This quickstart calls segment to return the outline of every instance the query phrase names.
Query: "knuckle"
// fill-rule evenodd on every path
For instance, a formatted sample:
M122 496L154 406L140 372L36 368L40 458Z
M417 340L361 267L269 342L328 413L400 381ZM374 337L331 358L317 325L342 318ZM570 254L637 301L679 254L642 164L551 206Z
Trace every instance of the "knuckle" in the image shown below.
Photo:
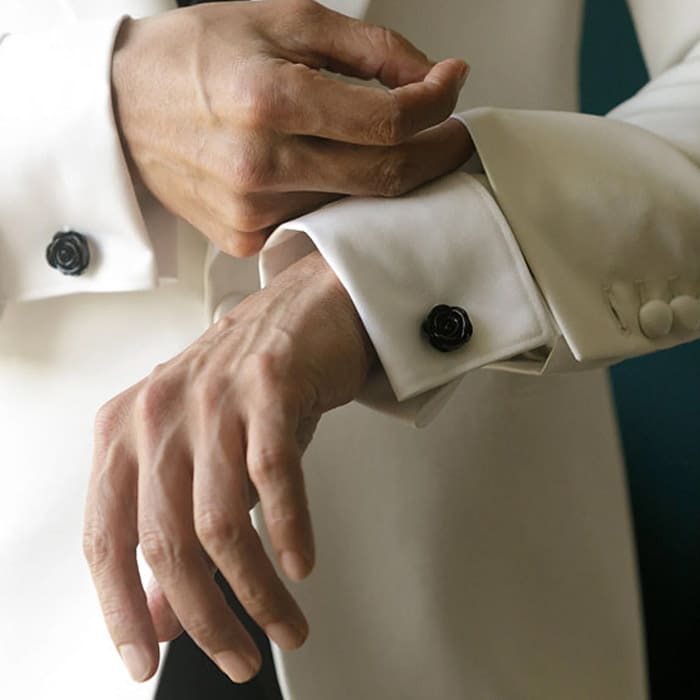
M406 45L406 41L403 36L393 29L385 27L376 27L377 37L386 50L386 55L390 56Z
M247 356L241 364L239 371L239 378L243 386L255 400L256 405L260 403L268 403L273 397L278 405L288 403L292 398L294 382L289 382L291 371L287 363L272 353L266 352L256 352ZM289 339L283 332L275 336L275 343L280 352L286 354L288 350Z
M245 125L254 130L258 129L265 130L274 125L278 107L277 102L278 89L265 73L255 72L250 75L244 86L239 90L238 99L238 117Z
M236 583L236 595L241 604L251 616L262 622L261 618L262 614L273 619L279 617L276 613L276 606L274 603L274 597L270 595L261 583L249 577L243 577L242 581Z
M149 527L140 533L139 539L142 553L146 561L152 569L166 575L176 569L183 560L182 549L178 544L169 538L158 527Z
M127 470L131 455L129 446L121 441L114 441L105 445L102 451L100 464L94 467L92 475L92 500L91 504L92 512L96 514L103 504L115 505L122 502L122 494L124 487L124 477L125 465ZM125 512L132 510L123 506L119 510Z
M296 16L303 15L305 19L312 15L315 15L321 12L324 8L318 3L313 0L290 0L290 10L292 14Z
M248 471L251 479L259 488L263 488L269 484L278 484L284 478L288 476L290 470L297 460L297 455L290 449L284 449L280 448L276 449L264 448L257 454L250 456L247 463Z
M192 390L194 399L204 413L210 415L219 412L226 395L227 390L224 382L210 371L205 370L199 373L193 381Z
M244 527L231 514L221 509L209 507L195 517L195 531L199 540L207 549L212 548L215 552L224 547L228 548L239 548L244 538Z
M229 312L222 316L211 329L215 332L215 336L218 341L237 327L238 323L233 313ZM209 365L210 360L206 353L202 352L192 361L192 371L195 376L199 376Z
M122 419L122 409L120 397L115 397L101 406L98 410L96 414L94 427L96 440L105 441L117 431L120 426Z
M274 184L274 177L276 169L274 159L266 149L253 147L235 151L228 157L228 169L227 176L230 186L235 194L245 194L262 190Z
M136 399L136 410L144 424L151 425L157 423L160 419L171 398L172 389L171 382L163 365L159 365L154 370L139 392Z
M257 254L263 247L267 238L267 233L258 231L250 233L244 233L236 231L228 234L222 246L222 251L234 258L248 258Z
M405 156L401 150L397 149L390 151L382 158L377 163L374 174L371 181L375 182L375 190L376 194L386 197L396 197L401 195L408 191L409 187L409 165Z
M247 465L250 476L254 483L259 486L263 486L272 482L276 481L276 476L279 471L279 463L269 454L261 454L249 459Z
M241 258L246 256L241 255L242 250L242 241L243 237L241 233L237 231L229 229L217 243L218 247L227 255L234 258Z
M256 231L262 228L265 224L265 212L258 207L252 197L248 195L244 195L235 197L230 209L231 224L234 229L241 232Z
M220 648L228 646L220 640L220 634L219 629L221 624L221 620L213 620L199 614L193 614L186 620L184 625L188 633L197 643L204 650L211 653L216 653Z
M113 538L104 527L93 524L86 526L83 533L82 546L84 556L92 572L98 574L111 567L115 557L115 548Z
M308 503L301 469L294 469L296 479L300 484L301 488L297 492L293 501L275 503L268 506L265 516L267 522L279 529L300 533L307 532L310 519L310 515L308 509Z
M264 128L268 126L271 111L269 98L260 90L255 85L251 85L245 93L240 96L239 101L239 113L240 117L248 126Z
M100 436L111 433L116 421L117 413L117 409L115 403L115 399L112 399L100 406L96 412L94 424L95 435Z
M127 629L130 625L131 619L128 611L119 600L110 601L104 602L102 606L102 612L107 628L114 631Z
M190 377L197 377L207 371L211 360L208 351L210 344L206 344L202 343L200 347L193 353L189 363L188 373ZM233 322L229 315L225 315L217 321L214 325L210 327L210 330L215 331L217 335L227 332L232 326Z
M240 367L239 374L242 381L258 387L263 394L274 386L277 373L275 360L266 352L261 352L253 352L243 359Z
M385 106L383 113L375 123L374 132L374 136L377 142L384 145L391 146L401 144L406 138L408 131L409 133L407 118L396 97L391 93L387 93L390 97L390 101Z

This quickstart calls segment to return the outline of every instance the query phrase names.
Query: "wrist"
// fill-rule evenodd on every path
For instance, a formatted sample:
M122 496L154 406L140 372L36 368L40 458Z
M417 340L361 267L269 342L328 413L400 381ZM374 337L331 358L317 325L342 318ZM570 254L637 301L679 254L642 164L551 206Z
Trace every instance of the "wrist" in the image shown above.
M362 377L366 378L378 361L374 347L350 296L335 273L320 252L314 251L300 259L272 281L270 286L286 287L290 282L301 280L306 292L310 292L315 299L307 309L315 308L319 313L319 318L327 318L328 328L335 327L335 332L342 332L342 337L346 339L347 349L352 348L353 365Z
M129 38L133 31L133 26L136 21L127 16L123 21L117 33L112 56L111 69L111 93L113 114L116 127L130 174L133 180L140 181L140 175L131 151L131 145L127 133L127 124L129 120L127 114L130 91L130 76L132 72L129 45Z
M375 349L353 302L350 296L333 270L320 253L317 251L309 255L316 258L311 262L318 267L318 275L319 283L325 286L330 304L339 310L342 315L348 319L352 333L357 340L358 348L361 347L366 369L365 375L369 374L374 368L378 361Z

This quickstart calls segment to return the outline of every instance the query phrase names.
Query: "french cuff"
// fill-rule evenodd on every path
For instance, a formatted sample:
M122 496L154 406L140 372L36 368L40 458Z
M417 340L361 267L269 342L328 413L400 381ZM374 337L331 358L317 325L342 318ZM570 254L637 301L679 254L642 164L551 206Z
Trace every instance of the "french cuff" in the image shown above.
M0 187L0 304L84 292L104 292L138 290L157 286L159 273L156 251L160 251L161 272L164 277L174 276L174 218L167 214L143 192L139 201L127 168L113 114L111 94L111 59L114 41L123 17L77 23L49 31L5 36L0 47L0 85L3 91L3 108L0 114ZM47 249L58 233L60 237L51 254ZM69 264L75 261L76 246L80 247L78 268ZM170 234L172 245L164 245L164 236Z
M405 402L429 392L437 410L446 397L441 388L467 372L551 344L555 334L547 310L513 236L499 208L478 176L457 172L397 199L355 198L342 200L283 225L271 236L261 254L260 268L262 284L314 248L319 250L347 290L374 345L395 401ZM459 306L467 311L474 330L469 342L451 352L441 352L432 347L420 330L432 307L439 305Z

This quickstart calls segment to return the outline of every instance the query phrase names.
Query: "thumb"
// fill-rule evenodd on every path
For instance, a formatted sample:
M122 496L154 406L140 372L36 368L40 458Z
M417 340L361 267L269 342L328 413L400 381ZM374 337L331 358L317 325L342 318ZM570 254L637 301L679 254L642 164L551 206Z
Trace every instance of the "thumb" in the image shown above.
M312 52L314 67L322 67L341 74L366 79L376 79L389 88L423 80L435 63L399 33L383 27L352 18L324 7L318 3L308 2L302 10L297 11L298 34L281 38L283 43L289 42L289 48L299 50L299 36L306 48Z

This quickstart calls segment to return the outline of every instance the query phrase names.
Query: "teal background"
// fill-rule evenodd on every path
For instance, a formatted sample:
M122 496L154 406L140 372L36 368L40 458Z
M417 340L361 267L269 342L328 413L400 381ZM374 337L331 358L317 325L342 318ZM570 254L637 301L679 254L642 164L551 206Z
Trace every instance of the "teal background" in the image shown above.
M700 403L700 343L693 343L668 351L622 363L611 371L626 458L641 576L652 696L654 700L700 697L700 682L697 671L700 627ZM648 80L625 0L588 0L581 60L582 110L594 114L603 114L636 91Z

